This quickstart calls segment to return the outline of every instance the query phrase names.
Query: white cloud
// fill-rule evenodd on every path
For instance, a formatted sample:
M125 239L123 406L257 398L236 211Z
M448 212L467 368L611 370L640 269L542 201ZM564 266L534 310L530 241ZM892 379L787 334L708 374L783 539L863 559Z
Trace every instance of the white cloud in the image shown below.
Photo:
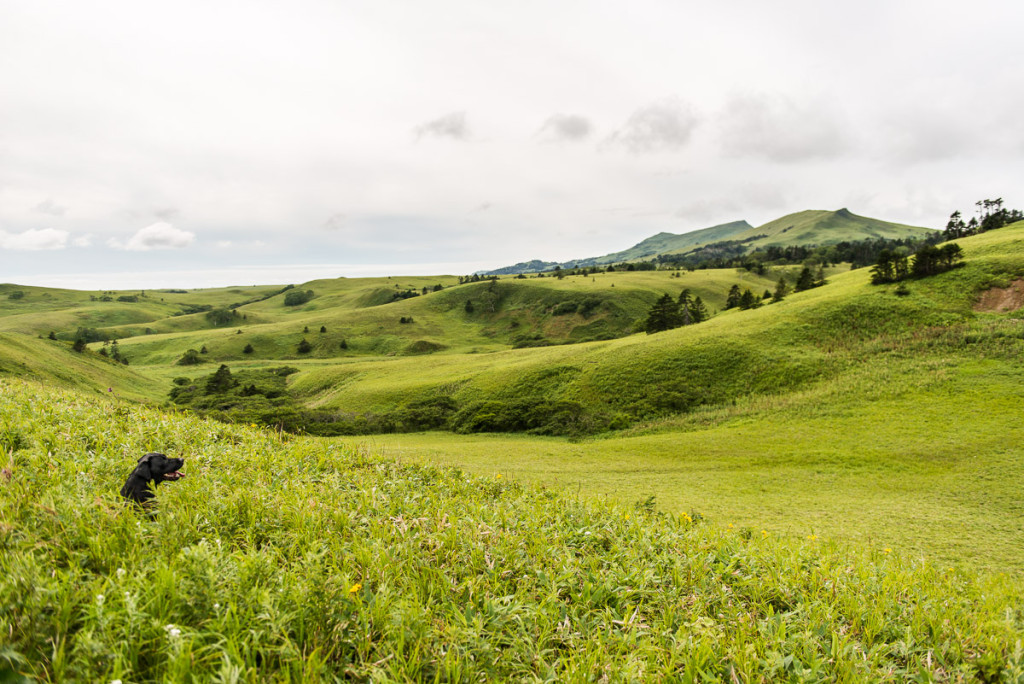
M622 128L612 133L606 140L606 144L621 144L634 154L679 150L687 144L699 122L698 118L691 108L676 98L670 98L635 110Z
M232 241L228 240L221 240L216 242L216 246L219 248L227 248L232 246Z
M76 238L72 240L72 244L77 247L87 247L91 246L92 242L92 234L87 234Z
M45 229L30 229L21 233L9 233L5 231L0 231L0 248L5 249L23 251L57 250L66 248L69 232L57 229L47 228Z
M181 230L166 222L157 222L139 230L125 243L113 238L107 242L112 247L132 251L146 251L160 249L178 249L187 247L195 241L195 233Z

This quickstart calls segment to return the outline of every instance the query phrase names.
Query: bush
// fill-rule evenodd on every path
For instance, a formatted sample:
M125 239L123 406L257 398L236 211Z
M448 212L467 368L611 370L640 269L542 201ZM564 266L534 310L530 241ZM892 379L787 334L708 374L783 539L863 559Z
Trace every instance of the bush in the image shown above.
M314 298L314 291L310 290L301 291L299 290L291 290L284 296L284 306L296 306L304 304Z
M305 339L302 339L297 347L297 353L303 354L310 353L313 349L312 345Z
M194 349L189 349L177 360L176 365L193 365L202 363L202 360L198 351Z

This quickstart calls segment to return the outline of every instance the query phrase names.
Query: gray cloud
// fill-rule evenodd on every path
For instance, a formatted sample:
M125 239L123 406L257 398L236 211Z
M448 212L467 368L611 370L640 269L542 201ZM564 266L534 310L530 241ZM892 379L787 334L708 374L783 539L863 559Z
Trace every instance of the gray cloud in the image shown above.
M339 230L346 224L347 218L344 213L335 213L325 221L322 227L328 230Z
M58 217L62 216L66 213L67 208L59 205L49 198L33 207L33 211L40 213Z
M158 209L153 211L153 215L163 221L168 222L181 218L181 212L179 209L172 207Z
M469 139L470 133L466 118L465 112L453 112L427 122L415 128L415 133L417 140L429 136L441 138L450 138L455 140L464 141Z
M624 126L610 135L605 141L605 145L621 145L631 152L637 154L678 150L687 144L699 121L689 106L675 98L671 98L637 109L629 118Z
M593 125L588 118L578 115L571 115L555 114L548 118L539 130L537 136L543 140L551 142L572 141L582 141L589 137L593 131Z
M777 162L789 163L818 158L834 157L848 148L847 136L834 115L823 106L797 104L784 95L736 95L728 102L722 115L722 148L730 155L740 157L758 157Z
M195 239L194 233L179 229L166 222L158 222L138 230L127 242L123 243L119 240L113 239L108 240L108 245L114 248L130 251L146 251L162 249L178 249L187 247L193 243Z

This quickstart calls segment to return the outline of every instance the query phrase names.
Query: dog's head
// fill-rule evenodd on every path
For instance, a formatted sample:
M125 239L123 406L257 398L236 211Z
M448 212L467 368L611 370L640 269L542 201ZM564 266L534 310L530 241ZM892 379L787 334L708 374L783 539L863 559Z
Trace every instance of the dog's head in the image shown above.
M135 472L145 480L150 480L157 484L164 482L177 480L185 475L179 470L184 464L184 459L178 458L168 458L163 453L152 452L145 455L139 459Z

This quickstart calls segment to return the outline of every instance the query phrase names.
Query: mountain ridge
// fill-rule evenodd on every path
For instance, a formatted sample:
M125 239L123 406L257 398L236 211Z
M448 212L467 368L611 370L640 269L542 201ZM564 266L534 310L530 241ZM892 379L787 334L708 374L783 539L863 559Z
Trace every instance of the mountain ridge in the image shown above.
M537 259L483 272L482 275L510 275L552 270L558 266L564 269L599 266L654 257L663 254L684 254L707 245L726 240L745 241L750 249L772 245L827 245L841 242L871 239L901 239L926 236L935 229L886 221L857 215L845 207L837 210L806 210L785 215L756 227L744 220L739 220L679 234L660 232L647 238L627 249L601 256L558 262Z

